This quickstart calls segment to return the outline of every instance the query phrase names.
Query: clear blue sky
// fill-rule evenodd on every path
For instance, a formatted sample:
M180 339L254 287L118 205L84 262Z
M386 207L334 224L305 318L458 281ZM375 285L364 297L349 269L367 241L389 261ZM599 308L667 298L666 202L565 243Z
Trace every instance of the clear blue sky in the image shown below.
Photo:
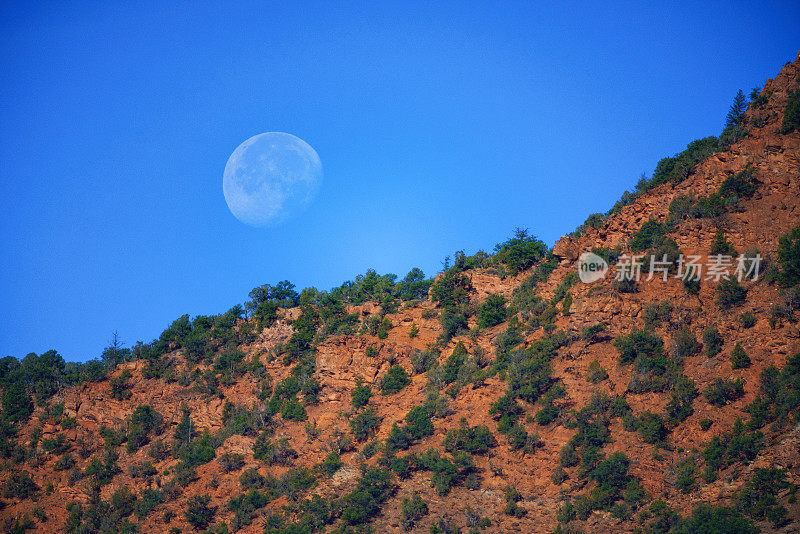
M522 225L551 245L593 212L604 211L644 172L650 173L658 160L681 150L691 139L719 133L736 89L751 90L794 58L800 46L800 3L688 2L659 6L648 3L405 2L394 3L68 2L4 2L0 20L0 357L57 349L70 361L98 357L115 329L127 343L151 340L179 314L217 314L244 300L253 286L286 279L325 290L371 267L402 276L415 265L431 276L453 250L489 250ZM228 155L246 138L265 131L284 131L302 138L318 151L326 174L315 203L301 217L269 230L247 227L230 214L222 194L222 175Z

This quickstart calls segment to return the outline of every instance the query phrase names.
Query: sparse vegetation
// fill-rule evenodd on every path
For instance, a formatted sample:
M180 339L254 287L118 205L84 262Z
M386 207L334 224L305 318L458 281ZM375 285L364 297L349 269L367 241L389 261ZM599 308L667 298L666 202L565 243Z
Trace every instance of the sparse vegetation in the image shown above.
M800 90L795 90L790 95L784 110L784 117L781 126L781 134L787 134L796 131L800 131Z
M778 250L778 261L780 268L778 275L778 279L782 287L796 287L800 281L800 226L797 226L788 233L780 238ZM800 90L795 95L800 102Z
M489 428L484 425L480 425L475 427L470 427L465 418L461 418L459 422L459 429L448 430L442 443L445 450L452 453L459 451L463 451L473 454L486 454L490 449L496 445L496 441Z
M184 513L187 521L197 530L205 529L213 520L216 514L216 508L209 506L211 499L209 495L191 496L187 502L187 507Z
M753 327L756 323L757 319L755 315L752 312L748 311L744 312L740 315L740 322L743 328L748 329Z
M417 491L410 497L403 497L401 507L403 517L402 522L403 529L407 531L413 530L416 522L428 514L428 506Z
M751 360L739 342L737 342L734 348L731 353L730 357L731 365L732 369L739 369L748 367L752 364Z
M507 316L506 301L502 295L490 294L486 299L479 309L478 314L478 325L482 328L490 328L499 324L505 321Z
M607 379L609 375L605 369L600 365L599 361L595 359L589 364L586 374L586 379L591 383L595 384Z
M731 307L740 305L745 302L748 290L744 287L734 278L730 277L731 278L722 279L716 288L718 293L717 302L721 308L726 309Z
M738 399L744 395L743 383L741 379L732 380L728 379L717 378L711 385L706 388L704 394L710 404L717 406L722 406Z
M391 367L383 378L380 383L381 393L385 395L396 393L410 383L410 379L407 373L403 367L396 364Z
M367 405L372 395L372 392L370 387L364 383L363 379L359 376L356 380L356 384L354 388L351 392L351 404L357 409Z
M707 327L703 333L703 343L705 347L707 357L713 357L721 352L723 345L723 340L718 330L714 327Z
M358 441L364 441L377 431L380 425L380 420L376 408L366 408L350 418L350 425L354 438Z

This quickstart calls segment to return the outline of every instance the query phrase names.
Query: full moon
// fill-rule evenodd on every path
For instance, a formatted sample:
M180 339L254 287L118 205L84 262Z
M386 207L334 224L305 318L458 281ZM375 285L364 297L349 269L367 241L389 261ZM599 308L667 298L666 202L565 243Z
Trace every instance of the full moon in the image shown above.
M257 227L272 226L302 212L316 195L323 175L320 158L314 149L303 140L290 134L279 132L268 132L251 137L239 145L228 159L223 176L223 191L226 202L232 214L243 223Z

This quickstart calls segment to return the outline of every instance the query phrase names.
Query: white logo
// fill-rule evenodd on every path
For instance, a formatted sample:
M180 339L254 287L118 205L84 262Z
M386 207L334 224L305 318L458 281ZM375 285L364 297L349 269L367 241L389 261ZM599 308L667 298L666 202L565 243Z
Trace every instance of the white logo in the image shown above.
M596 254L587 251L581 254L578 261L578 270L580 280L584 283L592 283L597 281L603 279L609 267L607 262L601 257Z

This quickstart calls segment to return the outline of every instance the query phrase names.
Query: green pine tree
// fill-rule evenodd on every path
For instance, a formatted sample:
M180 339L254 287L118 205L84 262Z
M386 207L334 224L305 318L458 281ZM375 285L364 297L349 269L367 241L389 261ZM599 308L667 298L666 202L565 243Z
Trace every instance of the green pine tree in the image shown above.
M732 126L739 124L747 107L747 99L740 88L737 93L726 117L726 128Z

